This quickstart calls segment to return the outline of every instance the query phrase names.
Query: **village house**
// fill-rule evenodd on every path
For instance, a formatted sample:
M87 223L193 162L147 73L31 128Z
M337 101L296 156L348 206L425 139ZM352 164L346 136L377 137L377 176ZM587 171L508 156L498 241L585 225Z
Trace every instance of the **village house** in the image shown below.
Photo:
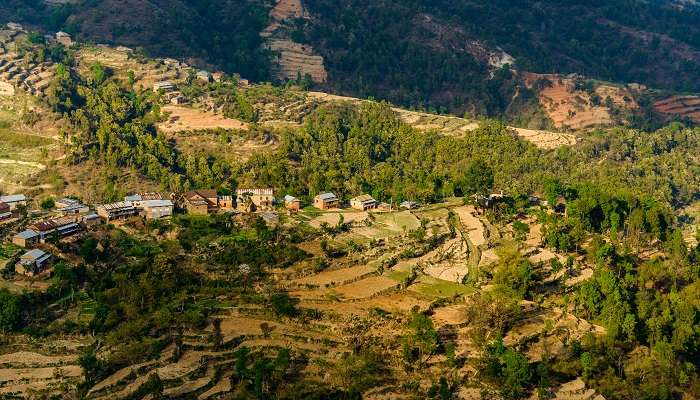
M33 231L39 234L39 241L43 242L54 237L61 238L72 235L82 230L82 228L73 217L60 217L37 222L28 227Z
M186 209L189 214L200 215L205 215L212 212L217 212L219 208L218 203L218 196L216 191L212 189L206 190L195 190L187 192L182 195L182 206Z
M27 206L27 197L23 194L16 194L13 195L0 196L0 203L4 203L10 206L10 211L14 211L20 206Z
M153 84L153 90L154 92L158 92L162 90L164 93L168 93L172 92L176 90L176 87L169 81L160 81Z
M132 202L125 201L123 202L119 202L100 205L96 207L96 211L98 215L108 222L114 221L115 220L124 219L138 214L138 209L134 206Z
M52 255L39 249L32 249L21 256L19 261L15 266L15 273L32 277L43 272L52 260Z
M71 37L68 33L60 31L56 33L56 41L66 47L70 47L73 43Z
M197 79L204 82L208 83L212 82L212 74L207 71L203 70L199 70L196 74Z
M220 71L217 71L211 74L212 79L216 82L221 82L223 79L225 75L224 72Z
M562 214L566 216L566 199L562 196L558 196L556 200L556 202L553 208L555 213Z
M362 211L365 211L369 209L373 209L377 208L378 203L373 197L368 194L364 194L359 196L355 197L350 200L350 204L352 208Z
M54 201L54 204L57 209L65 208L78 204L80 204L80 201L72 198L64 197L65 198L61 198Z
M189 102L187 98L184 96L180 94L179 94L177 95L176 95L170 99L171 104L176 105L181 105L186 104Z
M295 212L299 211L301 208L301 200L293 196L289 195L285 195L284 200L285 204L285 208L288 210Z
M258 210L264 210L273 208L274 198L274 191L270 188L254 189L242 188L237 190L237 195L236 200L239 210L245 212L250 212Z
M318 195L314 197L314 207L315 207L321 210L325 210L329 209L338 208L340 202L336 195L330 192L326 192L328 193L323 193Z
M147 192L125 196L124 199L125 202L130 202L134 207L138 208L142 207L142 203L146 201L157 200L165 200L164 196L160 193L154 192Z
M219 210L227 210L229 211L234 209L235 207L234 197L231 195L219 195L217 198Z
M32 230L28 229L17 234L12 238L12 243L20 247L26 248L34 246L39 243L39 234Z
M100 216L95 213L91 213L86 215L81 218L81 222L84 227L88 227L98 225L102 222Z
M3 220L8 219L12 217L12 212L10 211L10 207L7 203L0 202L0 221Z
M56 211L64 215L84 214L89 212L89 207L83 204L79 201L74 199L67 198L63 198L56 201L55 203Z
M139 207L143 209L144 216L149 220L152 220L170 217L173 215L174 203L170 200L146 200L141 202Z

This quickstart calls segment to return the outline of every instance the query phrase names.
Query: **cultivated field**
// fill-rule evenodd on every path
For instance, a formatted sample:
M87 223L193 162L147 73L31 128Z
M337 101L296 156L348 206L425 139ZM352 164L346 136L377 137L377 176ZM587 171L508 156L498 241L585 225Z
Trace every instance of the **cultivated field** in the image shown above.
M688 118L696 123L700 123L700 97L689 95L675 95L655 102L653 106L655 111L663 114L668 117L675 117Z
M191 107L170 105L166 105L161 110L168 115L167 120L158 124L158 129L163 132L168 133L172 133L184 131L212 129L226 129L243 130L248 129L248 124L234 119L227 118L221 115L204 111Z
M540 104L549 118L553 121L555 128L578 130L602 126L609 126L615 122L605 102L609 98L613 105L623 110L636 110L638 106L633 95L627 88L603 84L596 84L592 94L576 88L574 79L559 75L526 73L525 78L526 83L532 88L535 84L541 85L538 91ZM593 103L592 98L593 93L600 99L600 103Z

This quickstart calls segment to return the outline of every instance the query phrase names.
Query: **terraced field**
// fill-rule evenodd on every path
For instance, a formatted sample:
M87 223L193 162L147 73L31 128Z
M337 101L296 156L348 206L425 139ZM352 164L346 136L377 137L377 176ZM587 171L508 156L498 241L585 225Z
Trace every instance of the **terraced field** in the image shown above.
M670 118L675 117L687 118L697 123L700 123L700 97L692 95L675 95L655 102L653 106L655 111L665 115Z

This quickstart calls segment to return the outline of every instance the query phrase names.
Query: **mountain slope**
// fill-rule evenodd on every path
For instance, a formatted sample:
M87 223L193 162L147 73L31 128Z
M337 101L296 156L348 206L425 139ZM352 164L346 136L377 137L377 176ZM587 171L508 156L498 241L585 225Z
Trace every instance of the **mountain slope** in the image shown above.
M700 91L700 8L693 1L591 0L537 2L529 0L460 1L436 0L303 0L282 14L275 0L228 0L222 3L208 0L82 1L48 5L39 1L11 0L0 3L0 20L16 20L40 29L65 30L76 34L79 39L141 47L154 56L188 57L197 65L239 73L253 80L285 79L308 73L319 88L342 94L385 99L404 106L458 113L468 112L496 116L534 127L544 127L549 123L533 92L524 84L521 73L574 74L617 82L635 82L656 88L680 91Z

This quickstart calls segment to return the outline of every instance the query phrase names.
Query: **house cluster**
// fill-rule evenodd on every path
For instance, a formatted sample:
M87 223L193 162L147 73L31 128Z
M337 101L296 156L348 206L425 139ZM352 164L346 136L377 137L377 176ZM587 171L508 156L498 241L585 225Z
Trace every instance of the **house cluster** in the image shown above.
M363 194L350 199L350 207L357 210L362 211L372 210L374 209L382 211L391 211L393 207L389 204L377 201L370 194ZM340 200L333 192L327 192L316 195L314 198L313 203L314 207L323 210L335 209L340 208L341 204ZM403 202L400 207L408 209L413 208L418 204L414 202Z
M49 217L31 223L22 231L12 236L12 243L20 247L30 249L23 254L15 265L15 272L28 276L33 276L43 273L53 260L53 256L44 250L35 247L45 243L59 240L73 236L91 226L101 223L100 217L79 201L71 198L65 198L55 201L55 208ZM26 207L28 201L24 195L13 195L8 197L12 200L9 204L14 204L14 211L19 210L19 206Z
M178 90L177 86L170 81L164 80L165 81L160 81L153 84L153 91L157 93L162 93L163 97L166 101L176 105L186 104L190 101Z
M168 80L164 80L153 83L153 91L164 95L164 99L174 105L180 105L189 103L189 99L185 96L182 93L174 83ZM216 82L221 82L224 77L224 73L219 71L213 73L203 70L198 70L195 75L197 80L207 83ZM175 60L169 61L170 59L163 60L168 64L178 62Z
M94 209L77 199L65 197L54 201L54 209L42 219L31 223L22 231L14 235L12 241L15 245L28 249L15 266L16 272L29 276L41 275L51 263L54 257L44 250L48 247L42 245L71 237L97 224L104 222L111 223L137 216L150 220L157 220L170 217L174 214L176 208L192 215L204 215L221 212L256 213L268 224L273 225L279 223L279 217L275 209L277 202L272 188L239 188L233 195L223 195L212 189L194 190L183 193L173 193L169 195L153 192L141 193L125 196L123 200L112 203L96 205ZM0 220L11 218L27 207L28 199L22 194L0 196ZM362 211L377 209L382 210L391 210L391 206L377 201L370 195L364 194L350 199L350 207ZM332 192L317 194L313 199L313 205L320 210L339 209L342 201ZM284 207L290 212L296 212L302 209L302 200L287 194L283 199ZM408 209L415 208L418 203L407 201L402 203L399 207Z

